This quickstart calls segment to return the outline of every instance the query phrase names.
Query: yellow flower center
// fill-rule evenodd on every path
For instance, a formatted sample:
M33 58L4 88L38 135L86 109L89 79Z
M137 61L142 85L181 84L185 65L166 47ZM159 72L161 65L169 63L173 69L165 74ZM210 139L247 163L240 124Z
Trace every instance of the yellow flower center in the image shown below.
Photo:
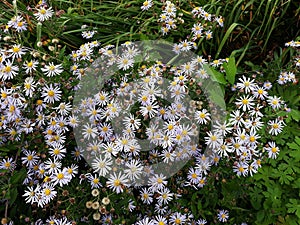
M40 14L44 15L45 13L46 15L46 10L43 8L40 10Z
M128 140L127 139L123 139L122 142L123 145L127 145L128 144Z
M97 178L93 180L94 185L95 184L98 184L99 183L99 179Z
M11 130L10 134L13 136L15 136L17 134L16 130L12 129L14 130Z
M217 139L218 138L214 135L212 136L211 137L211 141L216 141Z
M248 104L249 100L248 102L248 99L244 99L241 101L243 102L241 103L245 105Z
M7 162L3 165L7 168L9 168L11 165L11 163L9 162Z
M255 142L255 140L256 140L254 136L252 136L249 138L250 142Z
M13 52L16 53L20 51L20 48L15 46L14 48L13 46Z
M56 148L56 149L53 150L53 153L56 155L60 154L60 150Z
M176 218L174 222L176 223L174 224L180 224L181 222L182 221L178 218Z
M163 109L162 109L159 111L161 115L164 115L165 114L165 110Z
M34 158L33 157L32 155L28 155L27 158L28 161L30 161Z
M5 99L6 97L7 99L7 93L3 92L1 93L1 97Z
M31 84L27 83L24 84L25 89L27 89L27 90L31 88Z
M9 110L9 112L14 112L15 110L15 106L14 105L10 105Z
M73 173L73 169L72 168L68 168L68 173L71 174Z
M240 144L236 143L234 144L234 148L239 149L240 148Z
M53 65L49 66L49 70L52 71L56 70L55 69L55 67L56 66Z
M160 184L164 181L160 178L158 178L157 181L158 184Z
M167 128L169 129L167 130L172 130L174 126L171 124L169 124Z
M11 72L11 66L7 66L4 68L4 72L8 73Z
M277 148L276 147L272 147L271 151L274 153L278 152L277 151Z
M62 173L58 173L57 175L57 179L59 179L60 180L64 178L64 174Z
M45 189L44 192L45 195L48 196L51 194L51 190L49 189Z
M105 96L104 95L100 95L100 100L103 101L105 100Z
M200 118L204 119L206 115L204 113L200 113Z
M121 183L119 179L116 179L114 182L114 186L120 186Z
M148 97L146 96L142 96L142 101L144 102L148 100Z
M52 90L49 90L48 92L48 96L53 97L55 94L56 93Z

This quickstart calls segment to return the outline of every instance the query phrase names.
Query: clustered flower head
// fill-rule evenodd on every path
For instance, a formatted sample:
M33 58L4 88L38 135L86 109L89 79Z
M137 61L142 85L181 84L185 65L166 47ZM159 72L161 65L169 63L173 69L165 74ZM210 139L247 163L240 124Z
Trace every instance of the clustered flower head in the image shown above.
M291 41L287 43L286 42L285 46L295 48L298 54L294 57L293 64L292 68L289 68L289 71L281 71L280 75L279 75L277 80L278 84L283 85L290 83L296 84L298 81L296 78L296 77L295 73L299 73L300 64L300 60L299 49L296 48L300 47L300 42L298 41Z
M170 1L166 1L164 5L164 7L159 19L157 20L162 24L161 31L163 35L167 35L172 29L176 29L177 25L176 24L177 20L176 19L176 14L177 10L175 4Z
M222 71L222 65L227 59L208 60L201 56L194 57L189 61L176 66L157 61L136 67L136 56L142 52L131 41L123 42L121 54L114 51L115 45L102 46L98 40L92 40L82 45L68 56L71 60L69 64L58 57L60 49L59 40L55 38L46 43L38 42L39 51L24 46L16 40L8 41L5 48L0 49L0 146L14 143L23 144L20 148L20 157L10 156L0 158L0 169L6 170L9 175L17 168L24 167L27 173L23 183L25 190L23 194L26 203L42 208L46 207L59 197L61 189L79 181L79 185L91 189L91 200L84 203L87 210L92 210L92 219L103 224L112 224L117 215L113 213L112 200L125 195L129 196L124 208L128 212L134 212L140 207L144 207L145 213L137 213L137 224L207 224L206 219L196 217L190 212L186 212L179 207L176 211L177 201L183 196L179 189L191 188L200 189L207 185L209 171L223 159L231 159L233 171L239 176L247 176L257 172L265 156L275 159L281 151L271 137L281 134L285 125L282 117L268 118L265 113L267 110L275 112L284 108L284 102L281 97L268 95L272 86L271 82L259 83L247 76L238 79L235 87L238 91L233 111L228 116L228 120L212 120L214 107L200 98L206 97L200 94L193 100L189 95L189 90L196 87L196 91L200 90L202 83L211 78L204 66L211 66ZM81 91L80 82L90 75L93 80L97 71L89 71L90 62L97 62L97 57L106 62L106 69L112 67L117 68L118 72L104 83L104 87L93 95L82 98L77 108L73 106L74 91ZM213 37L209 26L203 26L202 22L214 22L223 27L223 18L215 16L198 7L190 12L197 21L191 28L193 35L191 40L185 39L172 47L177 54L187 52L197 47L194 41L204 36L208 40ZM177 18L176 4L166 0L159 20L164 35L176 28ZM170 171L157 171L152 164L161 163L173 165L185 160L192 162L185 171L172 182L168 177ZM34 17L37 22L47 23L54 15L54 10L43 1L34 8ZM27 32L27 24L22 16L17 15L10 20L3 31L7 33L12 32ZM71 220L64 216L49 216L46 221L38 220L36 224L71 224ZM230 211L223 209L215 212L215 217L221 222L228 222ZM82 38L91 40L97 32L83 25ZM77 130L82 135L78 146L71 145L74 141L72 129ZM291 74L281 73L283 83L294 81L295 77ZM148 10L154 3L149 0L144 2L140 9ZM269 140L264 144L261 140L263 128L267 131ZM145 146L138 141L136 137L147 140L149 152L144 151ZM91 159L91 168L86 169L83 159ZM140 183L146 178L147 182L143 187ZM202 143L194 142L201 136ZM138 77L140 82L134 82L134 77ZM153 205L152 217L149 209ZM90 222L87 218L81 218L85 222ZM288 45L297 46L297 42ZM43 47L51 43L48 49ZM170 103L164 102L167 97Z

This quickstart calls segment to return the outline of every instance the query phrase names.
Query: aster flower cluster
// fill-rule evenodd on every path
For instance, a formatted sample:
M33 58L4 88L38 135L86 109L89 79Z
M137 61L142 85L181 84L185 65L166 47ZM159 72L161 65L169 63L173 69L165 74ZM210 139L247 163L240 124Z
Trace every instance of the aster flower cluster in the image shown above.
M161 31L163 35L165 35L169 33L172 29L176 29L177 26L176 25L177 20L176 19L176 14L177 10L175 4L170 1L166 1L162 13L159 18L158 22L162 23Z
M80 119L87 122L79 132L83 141L89 151L84 152L85 158L91 158L93 170L101 176L107 177L106 187L118 194L129 191L132 183L140 192L140 199L143 204L150 205L155 205L155 212L161 215L167 215L171 222L188 220L192 215L168 213L168 205L180 196L169 188L165 173L156 170L150 164L154 162L177 162L187 157L195 162L195 166L189 168L187 176L183 178L183 186L190 186L196 189L202 188L207 182L207 176L212 166L217 166L222 157L233 162L233 171L239 176L251 176L258 171L265 156L275 159L280 151L271 137L281 133L285 124L282 117L272 119L264 116L265 110L277 111L283 108L285 102L276 96L271 96L267 93L273 86L269 83L261 84L252 79L245 76L239 79L235 86L239 90L235 110L231 112L227 121L211 121L211 110L203 108L193 111L191 116L188 107L185 107L184 100L192 82L209 79L209 75L201 76L198 71L203 69L203 64L209 64L198 57L177 67L166 65L158 61L151 65L143 65L137 72L141 81L132 86L132 71L138 50L133 43L128 42L123 45L122 53L118 54L111 50L112 46L100 48L105 65L115 66L125 72L125 78L118 73L115 77L107 79L103 90L93 93L90 88L91 96L84 96L76 110ZM213 124L213 129L204 133L204 143L201 149L198 144L193 145L189 144L198 134L196 127L208 127ZM160 100L168 95L164 95L158 86L163 83L167 84L166 89L171 91L172 104L168 106ZM146 138L152 146L148 155L143 152L144 147L134 137L145 134ZM269 133L270 141L262 144L260 132L264 129ZM139 104L127 114L122 114L136 99ZM140 188L140 180L144 176L148 177L148 187ZM152 218L144 217L139 224L151 224ZM147 121L159 117L163 124L156 123L152 124ZM229 216L224 211L219 220L225 222ZM183 122L185 118L192 122L191 126L185 126ZM163 78L167 78L172 73L170 83L165 83ZM95 74L95 70L91 70L87 76ZM195 73L195 78L188 76ZM204 146L212 151L205 151ZM144 128L143 124L150 124ZM98 73L104 74L103 70ZM174 222L180 224L185 222ZM196 104L190 101L191 105Z
M173 49L175 53L179 54L183 52L186 52L191 50L196 49L203 40L203 39L207 40L211 40L213 37L212 28L215 27L222 27L223 25L223 18L220 16L218 17L205 11L202 7L197 7L192 10L191 14L196 21L190 29L192 35L188 36L185 40L178 42L180 43L175 43ZM214 63L218 66L223 63L221 59L218 60L215 60ZM179 20L183 23L185 23L183 19L179 18L178 20ZM166 30L164 27L161 29ZM169 26L166 25L168 29ZM163 13L161 17L164 15ZM195 42L198 41L198 43Z
M26 168L26 177L22 182L26 189L22 194L26 203L45 209L59 196L61 189L74 183L79 180L79 184L91 190L93 198L85 203L86 209L91 210L93 220L110 225L118 215L114 214L112 198L129 195L125 204L125 210L131 213L141 207L145 208L145 213L138 213L137 225L152 224L207 224L206 219L196 217L190 212L186 212L176 203L183 195L168 178L172 170L157 168L152 164L177 165L189 162L188 167L175 182L181 188L189 188L202 189L207 183L209 171L223 159L232 161L233 171L239 176L247 176L257 172L264 157L276 158L281 151L271 137L281 133L285 124L282 117L271 118L264 116L267 110L275 112L284 108L284 102L280 97L268 95L272 83L260 83L246 76L239 79L235 86L238 91L234 110L228 116L228 121L213 120L214 104L209 104L201 93L202 83L211 78L204 66L212 66L222 72L222 65L228 59L218 59L210 61L201 56L193 57L187 62L175 66L159 61L137 65L136 57L142 53L130 40L121 45L122 49L117 55L114 45L103 46L96 40L92 40L82 45L68 56L71 60L67 64L59 56L62 49L59 39L38 42L39 51L24 46L12 37L7 36L5 45L0 50L0 146L13 146L16 142L20 151L20 158L8 156L0 158L0 168L11 174L18 168ZM202 20L223 26L223 19L210 14L199 7L192 10L191 15L200 20L192 27L193 41L183 40L172 49L179 54L196 48L195 40L204 37L209 40L213 37L208 26L202 25ZM163 34L167 34L171 30L176 28L177 9L174 3L166 1L160 20ZM26 19L19 15L13 17L2 31L8 35L27 31ZM81 82L88 78L95 84L103 77L104 86L93 93L94 89L89 85L87 93L74 108L73 101L75 91L85 90ZM55 11L43 2L35 7L34 17L37 22L45 23L53 17ZM48 217L46 224L72 224L72 221L63 215ZM221 222L227 222L229 218L229 210L217 210L214 217ZM84 25L81 36L86 39L92 39L97 32ZM119 71L106 80L105 71L115 67ZM266 144L260 141L264 128L270 137ZM148 10L154 3L150 0L143 3L142 10ZM87 170L83 162L83 158L90 163L91 168ZM101 62L106 62L105 68L98 67L98 56ZM198 96L191 98L189 94L190 90L195 91ZM78 147L74 143L74 133L80 137L77 141ZM45 224L41 219L35 224ZM88 219L82 218L83 222L90 223ZM93 61L96 69L89 65ZM97 77L102 71L104 76Z
M82 46L76 53L79 57L73 57L74 65L70 69L69 64L63 64L61 58L57 57L62 47L59 40L54 38L50 40L38 42L39 51L22 45L14 36L15 32L19 33L27 31L27 24L25 18L19 15L13 17L4 28L3 32L7 35L4 39L5 43L0 50L0 110L1 114L0 125L0 142L2 147L13 146L17 142L20 153L20 159L8 156L0 158L0 169L4 169L11 174L22 166L26 168L27 174L22 184L27 187L23 195L26 203L42 208L46 206L56 197L58 192L57 187L68 185L78 172L78 165L72 163L68 164L62 162L67 157L73 157L74 162L81 160L81 148L70 148L66 141L73 141L67 138L71 129L77 125L76 119L72 113L72 90L83 74L86 63L90 59L95 47L100 45L97 41L89 42ZM42 3L36 6L34 16L38 22L45 22L51 18L54 12L46 3ZM46 221L47 224L73 224L67 218L55 217ZM45 224L42 220L35 224Z
M218 17L205 11L202 7L195 7L192 11L192 13L193 17L198 19L199 21L193 25L192 31L193 35L193 39L194 41L203 37L204 35L208 41L210 39L212 38L212 32L210 29L212 25L213 22L217 24L218 26L223 27L223 23L224 23L222 16L218 16Z
M4 32L8 32L9 29L13 29L17 32L22 32L27 30L27 23L24 19L23 17L19 16L14 16L7 24L5 28Z
M287 43L286 42L285 46L294 48L296 49L298 54L294 57L293 64L292 68L289 68L289 71L281 71L280 75L279 75L277 80L278 84L283 85L287 84L288 83L297 83L298 81L296 78L296 74L299 73L300 63L300 59L299 50L296 48L300 46L299 41L291 41Z

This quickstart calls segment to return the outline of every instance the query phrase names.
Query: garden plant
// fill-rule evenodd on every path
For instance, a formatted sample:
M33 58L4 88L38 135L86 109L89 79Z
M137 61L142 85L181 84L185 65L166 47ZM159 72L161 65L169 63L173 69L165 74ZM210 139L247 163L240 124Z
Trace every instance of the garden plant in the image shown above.
M298 82L300 73L300 3L295 0L179 0L175 1L157 0L114 0L1 0L0 5L0 216L2 225L45 224L69 225L78 224L120 224L153 225L179 224L183 225L221 224L298 225L300 221L300 87Z

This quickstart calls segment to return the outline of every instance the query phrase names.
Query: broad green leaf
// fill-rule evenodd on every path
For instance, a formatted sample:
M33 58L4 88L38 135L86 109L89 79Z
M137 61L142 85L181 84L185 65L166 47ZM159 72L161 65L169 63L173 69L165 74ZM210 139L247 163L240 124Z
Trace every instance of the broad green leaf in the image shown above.
M15 173L14 174L11 178L10 181L11 184L15 184L22 183L23 181L26 177L26 170L27 169L23 168L22 169Z
M221 84L227 84L227 81L225 79L223 74L210 67L208 66L210 65L204 64L203 67L206 71L211 77L212 80L217 82Z
M209 96L212 103L216 104L217 105L223 109L226 109L226 104L225 102L223 93L219 93L221 92L214 89L213 89L209 91L210 96Z
M11 188L10 191L10 201L9 202L11 206L14 202L15 202L18 195L18 191L17 188Z
M235 59L232 55L229 59L228 63L224 63L223 66L225 70L226 74L226 78L229 82L230 84L234 84L235 80L235 78L237 70L235 62Z

